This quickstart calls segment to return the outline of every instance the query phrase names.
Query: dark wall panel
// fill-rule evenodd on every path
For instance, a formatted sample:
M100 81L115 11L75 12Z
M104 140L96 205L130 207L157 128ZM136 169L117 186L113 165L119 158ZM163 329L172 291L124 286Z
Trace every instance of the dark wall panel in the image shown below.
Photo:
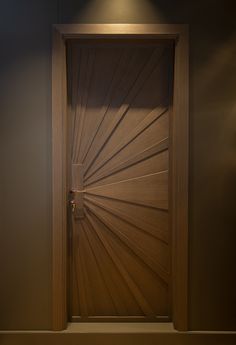
M0 263L1 280L0 285L0 329L36 329L49 328L51 323L51 269L50 265L51 257L51 160L51 112L50 108L51 96L50 82L51 78L51 23L57 20L57 5L55 1L18 1L9 0L0 2L0 19L1 41L0 68L0 143L1 161L0 178L1 189L0 196L1 200Z

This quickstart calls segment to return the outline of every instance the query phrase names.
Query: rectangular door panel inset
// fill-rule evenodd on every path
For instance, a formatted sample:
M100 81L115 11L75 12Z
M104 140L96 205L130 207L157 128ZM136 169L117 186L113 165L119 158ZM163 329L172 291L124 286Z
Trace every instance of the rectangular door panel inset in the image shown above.
M91 44L87 41L81 42L74 40L67 44L69 149L68 155L71 208L68 217L70 235L70 268L69 273L70 291L69 295L70 307L69 313L71 321L115 321L119 320L136 321L170 320L171 262L171 242L169 224L169 144L171 140L169 127L172 96L173 47L169 42L152 44L139 41L104 42Z

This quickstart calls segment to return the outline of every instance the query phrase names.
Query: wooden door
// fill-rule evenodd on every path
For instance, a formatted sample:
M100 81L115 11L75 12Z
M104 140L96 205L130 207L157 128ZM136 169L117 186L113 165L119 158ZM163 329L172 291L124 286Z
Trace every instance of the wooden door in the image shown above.
M70 317L71 321L116 320L168 320L171 316L171 246L168 196L170 192L169 183L169 127L172 97L173 45L167 42L145 41L72 41L68 43L67 63L68 67L68 90L69 146L69 182L71 206L69 214L70 248L69 293Z

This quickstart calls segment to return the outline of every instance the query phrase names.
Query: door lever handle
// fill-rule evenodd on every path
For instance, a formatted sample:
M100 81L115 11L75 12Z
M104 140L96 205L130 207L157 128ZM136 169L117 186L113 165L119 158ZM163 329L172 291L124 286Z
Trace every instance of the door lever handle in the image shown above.
M71 190L69 193L69 197L68 199L69 205L71 209L72 214L73 214L75 219L80 219L84 218L83 200L83 193Z
M75 200L70 200L70 203L69 201L72 211L72 213L74 213L76 208L76 205Z
M74 213L76 208L76 203L74 199L74 192L71 190L70 190L68 198L68 202L70 207L71 207L72 213Z

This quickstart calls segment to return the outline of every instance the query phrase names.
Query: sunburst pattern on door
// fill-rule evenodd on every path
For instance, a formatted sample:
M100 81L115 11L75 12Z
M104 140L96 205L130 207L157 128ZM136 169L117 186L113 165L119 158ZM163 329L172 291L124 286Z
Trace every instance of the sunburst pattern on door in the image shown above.
M70 156L71 186L75 203L75 209L71 219L71 256L70 279L71 283L70 296L70 317L74 320L87 320L95 318L114 319L167 319L170 315L170 238L168 208L169 124L171 92L172 56L172 47L166 44L143 44L137 42L131 45L121 42L116 44L104 44L74 43L68 48L69 98L70 146L71 152Z

